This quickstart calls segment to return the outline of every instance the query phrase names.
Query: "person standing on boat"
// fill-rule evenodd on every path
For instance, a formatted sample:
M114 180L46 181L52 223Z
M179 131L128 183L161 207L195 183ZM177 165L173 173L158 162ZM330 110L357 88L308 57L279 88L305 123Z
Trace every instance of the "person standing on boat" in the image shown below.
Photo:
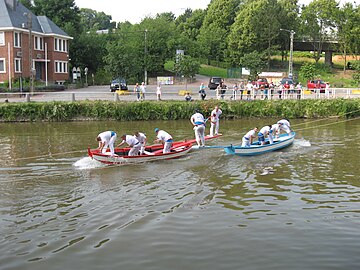
M276 123L280 125L280 130L282 130L289 134L291 133L290 123L288 119L282 119L280 120Z
M127 143L131 148L128 154L128 156L134 156L138 155L140 150L141 146L139 142L135 137L136 136L128 135L125 134L121 136L122 140L122 142L117 146L119 147L125 143Z
M145 134L138 131L136 131L134 135L135 137L139 142L141 146L140 149L140 154L144 154L146 144L147 140L147 138Z
M110 150L110 152L113 157L114 153L114 143L117 137L117 136L116 132L112 131L106 131L99 134L96 139L99 143L98 149L104 154L105 153L106 153L108 147Z
M197 143L200 148L200 146L204 147L205 145L205 120L203 114L200 113L198 109L197 111L196 109L195 114L192 115L190 120L194 127L193 128L193 129L195 133L195 138Z
M262 127L259 132L258 135L258 139L261 144L261 145L265 145L265 137L269 135L271 128L271 126L269 125Z
M173 139L171 135L165 131L163 130L158 129L160 128L155 128L155 130L154 130L157 135L157 139L153 142L155 143L159 143L160 142L164 144L163 154L168 153L172 150L171 149L173 143Z
M220 110L219 106L215 106L215 108L216 109L212 110L210 118L211 120L210 132L210 136L218 135L219 127L219 120L220 116L222 113L221 108ZM214 132L215 130L215 134Z
M256 126L255 128L251 130L244 135L242 139L242 143L241 147L250 147L251 144L253 140L253 138L256 138L256 133L258 130L258 129Z

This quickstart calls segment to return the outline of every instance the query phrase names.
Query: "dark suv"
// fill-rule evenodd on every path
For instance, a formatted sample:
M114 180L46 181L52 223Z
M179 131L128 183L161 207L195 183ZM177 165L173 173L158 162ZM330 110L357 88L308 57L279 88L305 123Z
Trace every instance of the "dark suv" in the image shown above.
M110 90L111 92L115 92L117 90L128 90L127 83L125 79L121 78L117 78L112 80L110 86Z
M211 90L215 90L218 86L219 85L223 83L223 78L219 77L211 77L209 81L208 88Z

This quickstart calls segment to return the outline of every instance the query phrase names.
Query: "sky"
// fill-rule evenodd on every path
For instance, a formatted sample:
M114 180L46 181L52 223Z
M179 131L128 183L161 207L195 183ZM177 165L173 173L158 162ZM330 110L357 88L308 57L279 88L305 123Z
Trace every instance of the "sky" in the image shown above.
M116 22L123 22L128 21L133 24L141 22L144 18L149 16L154 17L157 13L172 12L177 16L184 13L187 7L193 10L201 8L202 9L206 9L211 0L138 0L75 0L76 5L80 8L89 8L99 12L103 11L106 14L112 16L112 20ZM299 4L309 4L312 0L299 0ZM358 4L360 0L340 0L341 3L348 1L354 2Z

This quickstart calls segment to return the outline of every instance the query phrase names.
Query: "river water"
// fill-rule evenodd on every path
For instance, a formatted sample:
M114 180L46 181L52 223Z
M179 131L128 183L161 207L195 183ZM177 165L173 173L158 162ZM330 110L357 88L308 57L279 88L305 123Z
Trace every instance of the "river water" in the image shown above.
M86 147L96 148L95 136L103 130L115 130L120 134L138 129L147 133L150 140L154 139L154 126L168 130L176 139L193 138L190 121L132 122L11 123L0 123L0 147L2 154L0 160L0 269L130 269L180 269L356 269L360 268L360 214L359 143L360 120L329 119L325 120L293 120L292 125L297 134L294 144L286 149L256 157L240 157L228 156L220 149L209 149L194 151L181 159L126 166L104 166L86 157ZM240 142L243 134L255 125L263 126L276 120L222 120L220 130L224 135L207 145L227 145Z

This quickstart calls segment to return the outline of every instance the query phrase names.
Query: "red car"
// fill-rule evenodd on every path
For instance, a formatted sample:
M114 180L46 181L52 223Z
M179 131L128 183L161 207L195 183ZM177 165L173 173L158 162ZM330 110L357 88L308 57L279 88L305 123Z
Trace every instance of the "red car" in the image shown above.
M326 83L324 81L319 79L314 79L316 80L312 80L308 81L307 86L308 89L324 89L326 87Z
M268 88L269 86L269 84L266 78L259 78L258 80L253 82L253 85L255 85L261 88Z

